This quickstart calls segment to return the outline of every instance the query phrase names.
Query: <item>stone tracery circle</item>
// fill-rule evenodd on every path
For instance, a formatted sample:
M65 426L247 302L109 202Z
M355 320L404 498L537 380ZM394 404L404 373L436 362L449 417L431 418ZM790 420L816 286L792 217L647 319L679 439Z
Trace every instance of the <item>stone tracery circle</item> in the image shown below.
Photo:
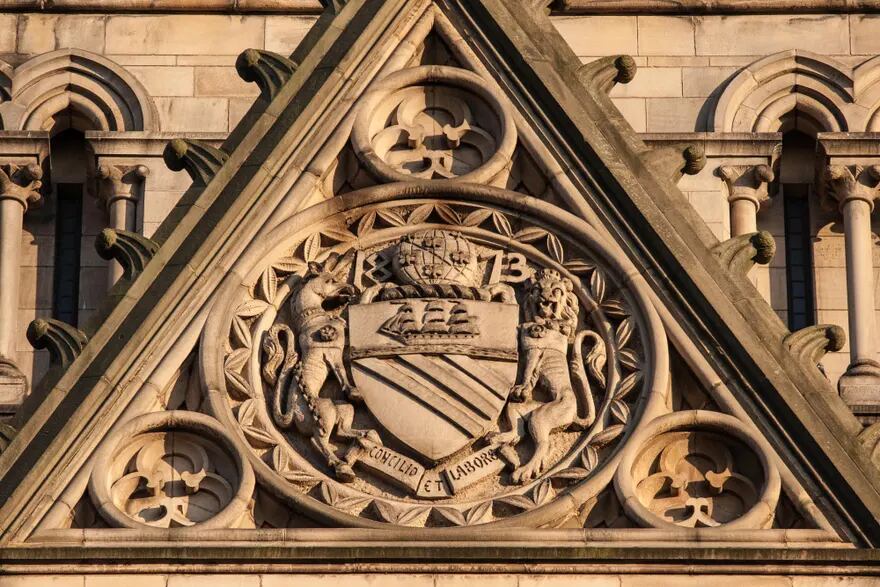
M245 511L248 506L255 487L254 473L246 454L233 442L216 420L203 414L185 411L170 411L145 414L129 421L105 440L99 448L89 483L89 494L97 510L106 521L117 527L140 528L150 527L169 528L194 526L203 529L231 527Z
M415 179L456 180L478 183L490 181L510 163L516 144L516 130L510 107L504 98L477 75L469 71L449 66L420 66L391 74L365 95L359 107L352 134L352 144L359 158L379 179L386 181L406 181Z
M765 529L772 523L781 489L781 478L774 461L772 448L737 419L729 415L701 410L673 412L654 420L636 433L625 450L615 477L615 487L620 501L631 518L646 527L671 528L720 526L729 529Z

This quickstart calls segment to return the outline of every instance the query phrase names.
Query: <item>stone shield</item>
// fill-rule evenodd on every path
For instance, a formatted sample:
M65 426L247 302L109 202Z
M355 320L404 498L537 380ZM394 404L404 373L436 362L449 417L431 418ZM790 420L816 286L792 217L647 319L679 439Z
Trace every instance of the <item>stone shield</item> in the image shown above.
M517 374L517 329L519 318L519 306L515 304L468 300L416 298L354 305L349 308L351 367L353 378L368 408L385 429L418 453L431 460L438 460L455 453L494 428Z

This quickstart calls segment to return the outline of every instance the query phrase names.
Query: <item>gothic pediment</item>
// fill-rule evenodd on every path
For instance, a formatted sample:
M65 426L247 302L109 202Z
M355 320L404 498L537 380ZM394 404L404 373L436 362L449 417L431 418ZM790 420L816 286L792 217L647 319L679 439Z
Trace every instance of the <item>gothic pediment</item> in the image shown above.
M363 545L366 558L407 557L408 541L439 541L432 556L468 543L485 559L510 557L511 544L577 548L578 557L610 558L588 544L652 545L711 559L703 543L749 546L745 559L761 560L760 549L805 548L872 547L880 542L878 472L854 438L861 429L815 365L837 332L830 328L790 334L744 275L755 262L767 262L774 249L763 233L719 245L673 184L701 164L697 149L652 152L636 137L607 99L608 87L632 78L630 61L611 58L582 68L545 18L526 15L509 0L351 0L334 15L328 12L290 59L253 50L238 59L241 76L260 85L262 95L221 149L196 141L173 141L165 153L168 165L192 175L193 185L121 282L111 293L103 324L79 346L66 369L51 371L0 458L3 542L25 560L47 542L76 559L78 547L106 553L123 541L131 548L103 555L122 560L198 539L195 558L218 546L245 549L245 558L296 556L301 542L332 559L339 542ZM368 550L377 529L391 551Z

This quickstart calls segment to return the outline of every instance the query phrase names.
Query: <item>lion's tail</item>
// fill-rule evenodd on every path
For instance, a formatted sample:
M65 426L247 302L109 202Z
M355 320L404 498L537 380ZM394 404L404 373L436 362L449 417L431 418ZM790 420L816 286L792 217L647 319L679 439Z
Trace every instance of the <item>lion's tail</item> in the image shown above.
M603 384L605 380L604 368L606 361L606 350L604 342L598 334L592 331L584 330L577 334L575 338L570 366L573 382L573 387L586 411L585 417L576 417L572 427L584 430L590 427L595 420L596 415L594 399L589 383L584 363L589 367L590 373L596 380ZM591 338L593 345L585 359L582 355L583 342L586 338Z
M295 375L299 364L299 356L295 349L295 338L293 332L287 325L277 324L268 331L263 342L263 349L267 357L263 367L262 373L265 380L274 387L272 407L274 420L282 429L290 426L295 415L294 399L288 388L290 383L291 375ZM282 401L286 396L287 402Z

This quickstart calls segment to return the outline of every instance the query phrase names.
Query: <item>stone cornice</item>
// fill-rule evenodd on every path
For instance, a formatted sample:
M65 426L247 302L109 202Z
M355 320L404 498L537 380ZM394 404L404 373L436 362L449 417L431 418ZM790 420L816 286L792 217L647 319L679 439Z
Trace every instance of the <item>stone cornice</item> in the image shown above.
M680 15L774 14L867 13L880 12L880 0L556 0L550 4L554 14L599 15L655 14ZM0 12L29 12L174 13L282 14L318 15L324 10L320 0L52 0L0 0Z
M706 157L775 157L781 145L782 137L781 133L732 133L694 132L692 133L642 133L638 136L649 146L656 148L680 144L687 144L696 145L703 148Z
M874 0L560 0L554 7L557 11L565 13L598 15L629 14L707 15L712 14L794 14L817 13L860 13L880 11L880 1Z

